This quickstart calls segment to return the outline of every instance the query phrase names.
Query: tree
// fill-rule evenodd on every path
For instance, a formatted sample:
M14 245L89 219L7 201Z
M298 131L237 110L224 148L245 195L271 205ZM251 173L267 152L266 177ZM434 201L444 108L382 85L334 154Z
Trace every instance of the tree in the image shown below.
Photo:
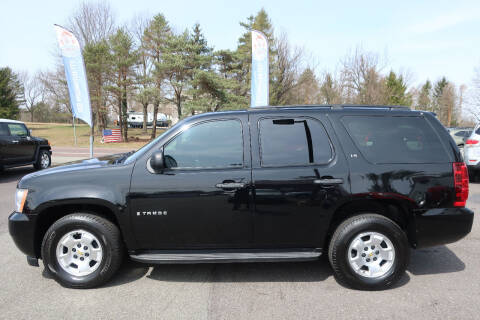
M0 118L15 119L17 118L19 111L19 107L22 102L23 92L23 88L21 83L18 78L18 75L13 72L9 67L0 68Z
M137 55L131 35L125 29L118 29L116 33L109 38L111 66L110 76L111 78L111 85L107 87L108 89L115 97L119 117L120 121L119 122L124 141L128 143L128 126L127 122L128 116L127 95L132 91L134 82L133 76L134 72L133 68L137 62Z
M149 56L148 52L144 43L144 35L149 23L149 19L142 16L137 16L133 21L133 28L134 39L137 44L137 48L138 59L137 64L135 67L135 72L136 92L134 96L135 101L136 101L142 105L143 113L143 132L147 133L148 109L148 105L153 102L153 97L155 93L154 84L152 77L152 66L153 68L152 60Z
M77 37L82 47L100 42L110 37L115 31L115 16L109 3L105 1L83 1L68 20L68 26Z
M313 72L310 68L304 69L303 78L298 76L301 74L300 65L303 59L303 52L299 47L293 48L288 41L286 34L282 34L279 38L275 40L275 46L273 60L271 65L270 88L270 105L280 105L291 104L295 102L292 96L292 93L296 86L304 84L301 82L308 79L304 76L309 76L308 80L312 80L313 82L318 81L312 78ZM311 75L307 73L311 71Z
M251 54L252 48L251 41L251 31L256 30L261 32L267 37L269 48L269 64L271 67L276 58L275 40L274 35L274 30L269 17L265 10L263 8L254 16L252 15L248 17L246 22L240 22L240 25L246 30L239 39L238 42L237 51L240 62L241 73L239 79L241 83L242 94L246 96L249 100L250 96L251 68ZM273 69L270 67L270 90L275 87L271 85L272 79L272 75ZM249 107L246 104L244 108Z
M431 83L428 79L422 87L421 87L417 101L417 109L429 111L433 111L432 106L432 85Z
M105 40L99 41L101 42L87 44L84 48L84 57L89 85L90 97L92 104L92 110L94 115L96 115L96 123L99 131L106 128L108 108L107 109L108 98L106 90L107 83L111 69L112 59L110 53L109 43Z
M37 104L43 101L45 92L45 89L41 80L40 81L39 73L32 75L26 72L21 75L24 89L24 97L23 99L25 107L30 114L30 121L33 122Z
M295 103L302 104L317 104L319 100L320 86L317 78L314 73L314 71L310 68L306 68L300 76L299 78L297 87L295 91Z
M153 105L153 125L151 139L156 138L156 125L158 109L163 99L163 85L165 77L161 65L167 40L171 35L171 29L165 17L161 14L156 14L149 23L147 28L145 29L142 41L142 48L151 60L153 67L152 76L155 89L150 91Z
M397 76L392 70L389 74L385 80L387 97L386 98L386 103L389 105L395 105L410 106L412 103L412 98L411 94L407 92L408 89L406 84L402 75Z
M331 73L327 72L324 75L323 80L320 87L319 93L320 103L329 104L340 104L342 101L342 94L341 89L339 84Z
M378 55L370 52L365 52L360 48L357 47L353 54L348 55L341 61L342 67L341 73L343 85L346 92L345 102L349 103L370 104L385 104L385 84L380 73L381 69Z
M182 103L186 98L185 92L188 87L195 72L195 63L198 62L191 58L195 55L195 51L200 47L195 43L193 42L187 30L180 34L170 34L166 39L161 61L156 64L157 72L164 75L168 88L169 95L165 98L176 105L179 118L182 118Z

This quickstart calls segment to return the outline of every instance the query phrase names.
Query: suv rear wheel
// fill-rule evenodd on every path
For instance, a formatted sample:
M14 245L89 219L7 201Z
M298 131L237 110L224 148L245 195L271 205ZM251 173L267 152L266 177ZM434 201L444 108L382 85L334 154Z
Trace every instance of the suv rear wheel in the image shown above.
M89 288L98 286L109 280L121 265L123 254L123 248L119 229L111 222L103 218L90 214L76 213L65 216L54 223L45 234L42 245L42 256L45 268L54 278L58 282L66 287L77 288Z
M39 170L48 168L49 167L51 163L51 159L50 154L48 151L49 150L43 150L43 149L39 151L38 157L36 162L34 165L35 169Z
M363 214L349 218L338 226L330 242L329 249L329 259L337 280L353 288L363 290L380 290L388 288L398 281L405 272L409 259L409 246L407 238L402 229L391 220L383 216L375 214Z

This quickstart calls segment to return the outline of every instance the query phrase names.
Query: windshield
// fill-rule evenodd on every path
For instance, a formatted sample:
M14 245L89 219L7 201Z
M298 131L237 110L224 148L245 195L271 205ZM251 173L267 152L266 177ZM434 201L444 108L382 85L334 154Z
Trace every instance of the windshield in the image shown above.
M134 153L129 156L125 161L125 165L131 163L135 161L144 154L152 147L167 133L182 125L185 122L182 120L160 135L153 140L143 146L138 150Z

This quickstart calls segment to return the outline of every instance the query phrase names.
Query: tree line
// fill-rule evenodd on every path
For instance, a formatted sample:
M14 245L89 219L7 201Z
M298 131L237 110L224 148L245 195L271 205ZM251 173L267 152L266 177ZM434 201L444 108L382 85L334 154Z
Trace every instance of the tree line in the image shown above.
M215 49L209 44L198 22L184 31L177 31L162 13L158 13L152 17L136 16L129 25L119 26L108 2L83 2L68 20L67 27L75 34L81 43L87 74L94 122L97 132L107 127L112 111L119 116L119 124L124 140L128 141L127 113L134 105L139 106L145 115L143 130L147 132L146 117L148 108L153 109L152 139L156 134L156 116L162 105L174 105L180 118L202 112L248 108L250 99L251 29L259 30L267 36L269 43L270 87L270 105L322 104L357 104L400 105L435 112L442 123L448 127L462 124L461 108L464 98L465 86L459 87L444 77L434 82L428 80L417 88L409 84L409 75L389 70L378 54L358 47L341 58L336 72L325 71L319 72L318 67L310 64L305 50L292 45L285 33L276 33L267 12L263 9L239 23L243 28L236 49ZM16 118L21 104L31 116L31 121L71 121L71 110L63 67L59 60L55 69L31 74L14 72L8 68L0 69L0 117Z

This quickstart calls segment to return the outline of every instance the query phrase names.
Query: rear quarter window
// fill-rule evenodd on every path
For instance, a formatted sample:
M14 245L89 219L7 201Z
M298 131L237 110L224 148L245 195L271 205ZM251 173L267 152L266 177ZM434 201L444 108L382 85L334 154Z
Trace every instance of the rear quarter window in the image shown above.
M379 164L384 163L442 163L451 161L439 137L429 123L422 117L378 116L346 116L342 118L342 122L357 147L365 158L370 162Z

